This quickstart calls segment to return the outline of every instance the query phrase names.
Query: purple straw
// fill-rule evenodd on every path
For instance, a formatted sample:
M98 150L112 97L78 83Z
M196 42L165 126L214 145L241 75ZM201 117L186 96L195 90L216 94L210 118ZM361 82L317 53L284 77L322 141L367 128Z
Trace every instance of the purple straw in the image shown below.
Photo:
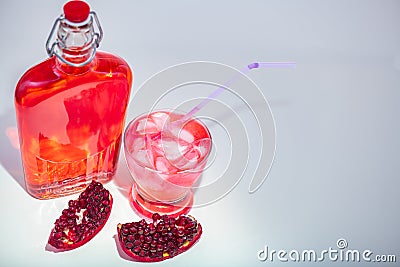
M245 74L251 70L253 69L260 68L295 68L297 63L293 62L254 62L245 67L241 72L237 74L225 83L225 85L219 87L214 91L205 99L197 105L180 119L172 123L174 124L178 122L184 122L188 119L190 118L207 104L213 99L214 99L225 90L225 87L228 87L239 78L241 77L241 74Z
M294 68L296 67L296 63L294 62L256 62L248 65L247 68L250 70L256 68Z

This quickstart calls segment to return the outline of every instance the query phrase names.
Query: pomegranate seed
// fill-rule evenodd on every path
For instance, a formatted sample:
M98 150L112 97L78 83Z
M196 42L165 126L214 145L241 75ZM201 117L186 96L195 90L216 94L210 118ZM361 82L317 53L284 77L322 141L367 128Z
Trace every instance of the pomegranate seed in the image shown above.
M164 228L161 234L162 236L166 236L168 233L168 229L166 229Z
M153 221L156 222L161 219L161 218L160 214L156 213L155 212L152 216Z
M124 235L128 235L129 233L129 229L125 228L123 230L122 228L122 232Z
M184 236L184 231L181 229L180 228L177 232L177 236L181 237Z
M150 244L150 246L154 248L157 247L158 244L156 239L154 240L152 240Z
M161 233L162 232L164 228L164 224L159 223L156 228L156 231Z
M58 239L62 237L62 233L60 232L56 232L54 236L57 240Z
M167 226L169 223L169 217L167 215L163 215L162 218L162 219Z
M140 226L137 231L139 235L141 235L145 232L144 231L142 226Z
M146 243L142 245L142 248L147 251L148 250L150 249L150 245L147 243Z
M151 224L148 226L149 232L149 234L153 235L156 231L156 229L154 225L155 224Z
M127 240L131 242L135 241L134 236L130 234L130 235L127 236Z
M63 250L73 249L82 245L89 241L92 238L102 229L110 214L112 205L112 197L106 189L99 182L92 181L80 195L77 200L68 200L68 208L63 210L61 215L55 222L53 231L50 235L48 243L58 249ZM107 199L103 198L107 195Z
M150 234L150 230L147 226L144 230L143 234L146 236L148 236Z
M129 249L131 249L133 247L133 243L129 242L128 242L124 245Z
M147 243L151 243L152 241L152 237L150 236L146 236L145 239L146 244Z
M187 250L198 240L201 234L201 227L194 218L183 215L176 219L165 215L162 216L156 213L152 215L152 223L147 223L144 219L137 222L118 225L118 235L122 249L130 256L139 261L159 261L170 258ZM127 242L126 229L130 229L130 232L137 233L133 235L131 233ZM133 244L128 246L128 242Z

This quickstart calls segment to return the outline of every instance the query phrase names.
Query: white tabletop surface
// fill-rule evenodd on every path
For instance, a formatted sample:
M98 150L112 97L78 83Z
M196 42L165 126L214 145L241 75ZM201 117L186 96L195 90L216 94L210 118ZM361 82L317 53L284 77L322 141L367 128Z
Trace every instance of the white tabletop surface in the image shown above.
M320 262L282 262L276 258L262 262L256 254L267 245L270 250L311 250L338 249L336 242L343 237L347 242L349 250L370 250L376 255L396 255L397 263L369 263L375 266L398 266L400 259L400 140L399 116L400 112L400 1L229 1L115 1L91 1L91 6L98 14L105 33L100 49L118 54L128 61L135 73L134 93L148 77L167 67L189 61L210 61L240 68L254 61L295 61L298 68L290 70L255 71L247 74L260 88L268 101L275 119L277 148L273 165L267 179L254 194L247 193L251 175L247 174L229 194L214 203L195 208L191 212L203 225L204 233L199 243L188 252L158 265L191 266L266 266L272 264L290 266L346 265L351 263L325 259ZM101 232L85 246L65 253L54 253L44 250L53 223L71 197L44 201L31 198L25 191L19 152L9 141L15 127L15 115L13 103L14 88L19 78L26 69L46 58L44 44L55 19L61 12L64 1L41 1L1 0L0 5L0 215L0 266L131 266L136 264L122 258L117 251L114 237L117 223L132 221L140 218L131 210L125 192L131 182L122 154L116 180L106 185L115 198L111 217ZM134 94L129 107L128 118L145 111L136 107ZM218 149L216 157L223 157L223 151Z

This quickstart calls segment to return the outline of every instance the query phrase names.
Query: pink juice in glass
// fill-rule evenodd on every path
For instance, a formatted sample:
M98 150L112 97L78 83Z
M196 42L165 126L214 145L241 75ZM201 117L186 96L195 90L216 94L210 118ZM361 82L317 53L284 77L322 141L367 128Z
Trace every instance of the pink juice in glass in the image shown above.
M124 141L125 154L129 170L133 177L134 181L131 194L131 205L142 215L149 217L155 212L162 214L176 215L188 212L193 204L192 186L197 181L205 167L211 148L211 136L205 125L198 119L190 119L182 123L177 121L185 115L177 112L163 111L156 111L149 114L142 115L130 122L125 132Z

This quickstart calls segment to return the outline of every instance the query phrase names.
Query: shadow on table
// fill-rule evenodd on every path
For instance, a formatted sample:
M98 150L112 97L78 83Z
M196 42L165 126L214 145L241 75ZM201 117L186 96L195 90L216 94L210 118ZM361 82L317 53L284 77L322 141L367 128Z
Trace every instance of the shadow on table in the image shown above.
M128 199L129 199L130 195L130 191L133 184L133 179L128 169L125 159L123 151L124 150L123 145L122 143L121 145L120 154L118 163L118 167L116 173L113 178L113 181L116 186L122 195Z
M0 145L1 149L0 158L0 163L5 169L24 190L26 190L20 154L18 138L18 134L15 117L15 113L13 109L11 109L0 115Z

